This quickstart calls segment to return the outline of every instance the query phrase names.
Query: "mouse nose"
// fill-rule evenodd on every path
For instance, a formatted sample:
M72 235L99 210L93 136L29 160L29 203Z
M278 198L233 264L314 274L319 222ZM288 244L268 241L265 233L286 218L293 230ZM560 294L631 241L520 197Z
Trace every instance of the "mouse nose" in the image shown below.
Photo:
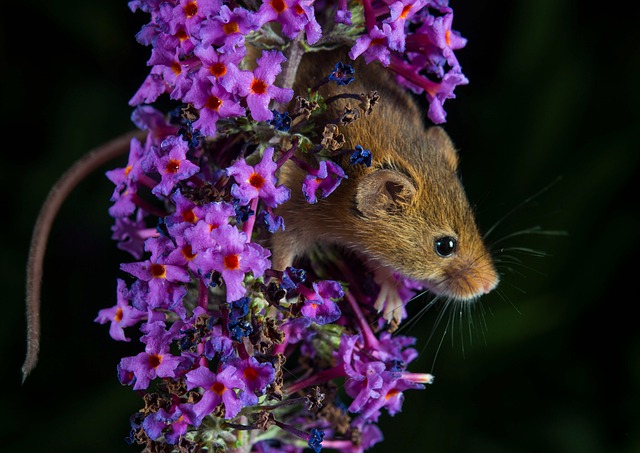
M489 278L483 281L482 285L483 289L483 294L487 294L494 290L497 286L499 282L499 277L494 271L494 275L493 275Z
M499 277L492 262L489 258L487 258L478 263L478 267L476 269L478 281L482 294L487 294L496 288L499 282Z
M455 268L449 268L444 278L430 287L431 291L435 293L453 297L457 299L466 300L472 300L480 296L488 293L495 289L499 281L499 277L490 259L474 259L472 263Z
M459 285L465 287L468 292L467 297L472 298L487 294L495 289L499 281L499 277L490 258L484 257L485 258L475 260L459 274Z

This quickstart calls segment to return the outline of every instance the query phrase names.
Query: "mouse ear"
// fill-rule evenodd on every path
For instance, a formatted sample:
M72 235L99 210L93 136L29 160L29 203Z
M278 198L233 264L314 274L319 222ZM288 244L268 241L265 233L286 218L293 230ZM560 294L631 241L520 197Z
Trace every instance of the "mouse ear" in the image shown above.
M415 195L416 189L412 181L404 174L395 170L383 169L374 172L364 177L358 186L356 194L356 201L357 209L364 215L370 217L380 213L382 211L390 212L399 208L399 203L406 203Z
M455 171L457 169L459 160L457 151L455 148L453 143L448 135L441 126L432 126L427 131L427 137L430 143L439 151L443 153L447 161Z

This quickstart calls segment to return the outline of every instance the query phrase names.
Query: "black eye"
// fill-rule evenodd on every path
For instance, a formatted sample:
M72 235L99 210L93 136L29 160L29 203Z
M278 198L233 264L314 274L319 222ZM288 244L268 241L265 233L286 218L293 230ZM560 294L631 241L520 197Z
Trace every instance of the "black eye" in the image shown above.
M437 254L442 257L446 257L450 256L454 253L457 243L455 239L449 236L445 237L438 238L435 242L435 249Z

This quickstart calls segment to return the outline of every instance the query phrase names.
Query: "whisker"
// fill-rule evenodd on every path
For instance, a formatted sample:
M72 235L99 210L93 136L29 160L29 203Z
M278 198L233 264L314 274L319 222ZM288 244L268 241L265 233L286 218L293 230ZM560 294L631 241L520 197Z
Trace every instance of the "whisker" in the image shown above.
M455 340L454 332L455 334L455 325L456 317L460 317L460 327L462 327L462 323L461 319L462 315L462 311L460 308L459 310L460 304L454 304L454 308L450 311L449 321L451 326L451 346L454 347L455 343L454 338ZM461 350L463 357L466 357L466 353L464 345L463 336L463 330L464 329L460 328L461 344Z
M526 295L527 293L527 291L514 284L511 282L507 283L505 284L507 284L512 288L520 292L521 294Z
M496 268L500 269L504 269L510 273L513 274L515 274L523 278L526 278L526 275L518 270L517 270L514 268L509 266L505 266L503 267L501 266ZM505 274L501 273L500 273L501 276Z
M483 240L487 238L499 225L516 212L520 209L528 204L533 200L548 190L562 179L562 176L558 176L558 177L546 186L537 192L527 198L518 204L504 215L497 221L496 221L492 227L488 229L483 236Z
M568 236L568 232L561 230L543 230L540 226L536 226L527 229L518 231L504 236L494 241L492 241L491 246L493 247L497 244L514 237L525 235L553 236Z
M508 251L514 251L523 253L531 256L540 257L547 257L552 256L545 252L527 247L515 246L511 246L513 247L508 247L500 249L500 252Z
M506 302L514 308L519 315L522 315L522 313L503 291L497 288L496 292L501 299L505 302Z
M522 277L526 277L526 275L512 267L502 265L510 265L517 266L525 270L529 271L534 272L539 275L546 276L547 274L531 266L525 264L520 260L514 258L512 259L502 260L498 260L494 261L494 263L498 269L503 268L517 274Z
M393 335L397 335L405 331L405 330L409 330L413 327L426 315L427 311L435 305L437 298L432 300L427 303L413 316L402 323L393 333ZM429 291L425 290L414 296L409 302L414 300L421 296L424 296Z
M429 343L433 337L433 336L444 316L444 314L447 310L452 300L453 299L449 298L445 300L442 310L438 315L432 331L425 345L425 349ZM435 365L444 340L447 334L447 326L445 329L441 337L435 352L432 364L431 370L432 374L435 369Z

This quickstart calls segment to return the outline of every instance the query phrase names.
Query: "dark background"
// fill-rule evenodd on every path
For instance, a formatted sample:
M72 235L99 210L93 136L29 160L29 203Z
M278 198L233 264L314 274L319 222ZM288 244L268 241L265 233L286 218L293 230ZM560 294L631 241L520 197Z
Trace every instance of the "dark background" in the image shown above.
M496 254L504 273L500 288L459 317L457 311L444 313L443 322L433 328L438 312L432 310L406 332L417 337L421 356L412 371L433 371L437 381L425 391L407 392L402 414L381 417L386 440L375 451L397 450L435 452L640 452L638 401L640 337L637 333L635 265L638 249L638 203L631 190L638 165L637 135L640 28L625 7L594 6L575 0L451 2L455 12L454 28L470 40L466 48L456 53L471 84L457 89L458 98L444 104L449 114L446 128L460 149L462 177L471 200L477 204L479 225L486 230L532 195L548 188L503 220L489 238L508 251ZM138 350L109 340L106 327L92 323L99 309L114 305L118 264L130 259L109 240L111 221L107 213L112 186L101 171L81 184L66 202L53 228L45 264L43 307L43 340L40 364L24 385L20 385L20 369L25 349L24 270L32 225L50 186L67 167L90 148L130 129L128 101L144 78L149 50L136 43L133 36L148 17L129 12L124 1L65 2L57 1L8 2L1 18L3 152L1 186L3 199L1 264L3 313L0 335L2 350L1 442L9 451L86 452L137 451L123 443L129 415L138 409L138 397L117 382L115 367L120 358ZM566 235L512 235L537 226L546 231L565 231ZM541 258L513 249L520 247L545 253ZM409 307L415 315L421 301ZM118 161L104 170L125 164Z

